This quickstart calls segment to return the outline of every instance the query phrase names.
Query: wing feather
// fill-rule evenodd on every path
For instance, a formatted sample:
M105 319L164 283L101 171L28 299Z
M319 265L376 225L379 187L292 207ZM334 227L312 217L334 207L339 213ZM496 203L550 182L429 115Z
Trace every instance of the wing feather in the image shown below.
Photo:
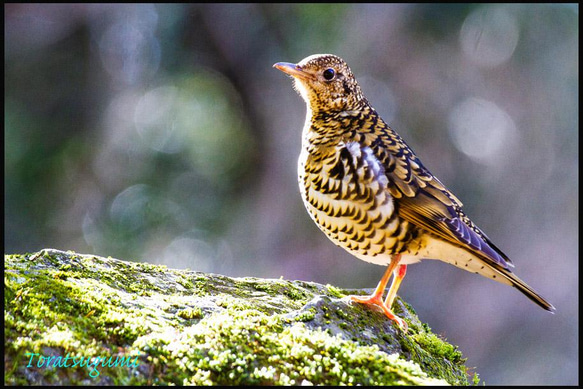
M371 144L372 150L382 163L385 168L385 173L389 181L388 189L392 196L398 199L398 211L400 216L414 224L440 237L457 245L464 247L494 265L506 269L513 266L508 257L490 241L488 237L469 219L461 209L462 203L435 177L429 172L402 139L387 126L385 131ZM389 145L389 152L384 151L382 145Z

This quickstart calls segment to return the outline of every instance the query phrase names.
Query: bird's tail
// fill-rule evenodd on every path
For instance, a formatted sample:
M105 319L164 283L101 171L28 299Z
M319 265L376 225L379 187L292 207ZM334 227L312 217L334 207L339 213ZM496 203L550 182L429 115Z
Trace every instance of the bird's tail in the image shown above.
M554 313L555 307L533 289L527 284L514 274L508 270L499 268L492 266L493 271L494 270L510 282L512 286L516 288L526 296L538 305L549 312Z

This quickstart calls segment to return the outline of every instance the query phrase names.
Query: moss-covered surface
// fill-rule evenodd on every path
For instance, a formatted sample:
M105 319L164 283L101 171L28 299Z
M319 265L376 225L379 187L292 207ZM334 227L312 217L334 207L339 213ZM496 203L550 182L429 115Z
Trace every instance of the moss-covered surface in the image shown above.
M346 290L307 282L250 278L234 278L185 270L175 270L164 267L47 249L35 254L5 255L5 383L9 385L34 384L148 385L185 384L233 385L314 384L388 385L443 384L469 385L462 353L433 334L425 324L420 323L412 309L398 298L395 311L409 323L409 331L405 334L380 313L341 298L348 294L365 294L362 290ZM104 361L85 359L104 356Z

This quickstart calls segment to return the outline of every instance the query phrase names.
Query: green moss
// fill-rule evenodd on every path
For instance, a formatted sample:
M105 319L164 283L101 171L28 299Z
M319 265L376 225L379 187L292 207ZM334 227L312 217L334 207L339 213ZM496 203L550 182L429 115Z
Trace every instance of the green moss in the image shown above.
M285 285L283 291L286 296L295 301L305 301L307 296L307 294L299 289L293 286Z
M316 309L314 308L310 308L310 309L303 311L295 317L297 321L306 322L314 320L314 319L316 315Z
M262 283L256 282L258 283L253 283L251 284L254 289L260 291L271 293L273 293L272 287L267 283Z
M412 359L418 362L421 367L427 372L433 376L443 377L448 382L455 385L468 385L467 376L460 374L466 371L464 364L466 360L462 358L462 354L456 347L446 342L430 332L430 329L425 325L414 324L410 329L411 335L400 338L402 348L410 354Z
M222 276L168 269L162 266L125 262L113 259L47 250L35 255L5 255L5 383L11 385L67 384L76 385L184 385L261 385L316 384L329 385L464 384L468 383L462 356L458 350L440 339L408 312L405 304L398 305L412 330L405 335L382 315L358 304L349 304L337 298L349 294L337 288L299 281L265 280L250 278L235 279ZM90 377L88 367L54 368L27 367L31 356L27 353L60 356L137 356L137 367L102 367L97 377Z
M476 373L475 372L472 378L472 384L475 386L479 385L480 381L479 375Z
M197 307L195 308L190 308L182 309L177 312L177 316L182 318L191 320L192 319L199 319L203 317L203 313L201 309Z
M337 298L341 298L345 296L345 295L341 289L331 285L327 284L326 286L327 290L330 294L331 295Z
M432 356L436 356L445 358L455 363L462 361L462 354L457 347L452 345L437 337L435 334L431 333L424 332L423 334L417 334L412 336L419 345L429 352Z
M193 330L187 335L187 341L176 353L174 360L187 362L174 366L185 373L173 382L177 384L202 385L208 384L219 385L258 385L265 384L288 385L312 383L329 385L350 384L372 385L387 384L435 384L443 382L429 378L413 363L379 352L378 347L363 347L320 330L310 330L298 323L284 327L277 316L256 315L251 318L245 315L230 315L223 313L203 320L204 331Z

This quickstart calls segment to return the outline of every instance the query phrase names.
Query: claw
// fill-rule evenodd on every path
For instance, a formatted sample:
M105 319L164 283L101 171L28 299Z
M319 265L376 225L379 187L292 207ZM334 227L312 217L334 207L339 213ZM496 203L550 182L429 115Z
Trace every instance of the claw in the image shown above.
M347 296L351 300L362 304L378 306L390 320L393 320L399 327L403 332L407 332L408 328L408 324L404 320L393 313L385 304L382 300L382 294L381 296L374 294L368 297L356 296Z
M408 329L408 325L404 320L394 314L393 313L390 308L396 296L396 294L402 280L406 273L407 265L398 265L402 255L400 254L394 255L388 267L373 294L367 297L357 296L347 296L351 300L362 304L379 306L388 318L396 322L399 327L406 333ZM395 275L385 302L383 302L382 297L385 289L390 277L393 273Z

